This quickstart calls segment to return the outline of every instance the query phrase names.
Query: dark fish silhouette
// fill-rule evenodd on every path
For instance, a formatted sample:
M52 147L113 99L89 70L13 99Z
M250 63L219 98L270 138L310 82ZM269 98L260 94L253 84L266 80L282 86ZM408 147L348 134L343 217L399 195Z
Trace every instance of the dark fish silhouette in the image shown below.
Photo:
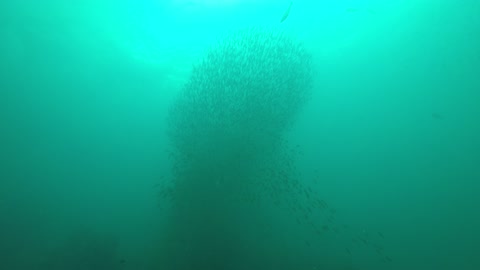
M284 22L288 17L293 3L293 1L291 1L287 9L283 15L280 21L280 23Z

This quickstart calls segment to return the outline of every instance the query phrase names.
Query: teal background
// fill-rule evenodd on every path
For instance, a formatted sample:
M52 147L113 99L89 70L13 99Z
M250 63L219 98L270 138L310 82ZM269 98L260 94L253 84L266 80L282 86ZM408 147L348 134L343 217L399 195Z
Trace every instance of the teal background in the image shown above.
M192 65L201 58L207 48L229 32L251 26L262 26L284 30L303 42L313 55L316 73L314 94L291 133L291 140L301 148L296 161L308 185L335 208L341 221L360 232L383 235L382 241L391 262L381 262L369 248L358 247L348 257L350 269L480 269L480 183L480 2L475 0L294 1L286 22L279 23L290 1L219 0L113 1L25 1L0 2L0 269L50 269L44 264L61 257L80 266L88 257L102 262L105 269L160 269L155 259L163 224L162 206L157 197L158 185L169 178L170 166L167 150L169 142L165 133L166 117L172 101L188 78ZM344 241L331 241L331 255L346 245ZM86 249L88 254L78 260L75 254ZM303 232L285 231L294 236Z

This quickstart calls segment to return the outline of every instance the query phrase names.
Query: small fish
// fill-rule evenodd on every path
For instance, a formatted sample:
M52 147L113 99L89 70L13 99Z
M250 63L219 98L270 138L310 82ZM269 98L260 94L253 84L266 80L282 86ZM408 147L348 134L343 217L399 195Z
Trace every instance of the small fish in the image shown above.
M369 244L368 243L367 239L359 237L359 238L364 244L365 245Z
M280 21L280 23L284 22L288 17L292 6L293 5L293 1L291 1L287 9L283 15Z

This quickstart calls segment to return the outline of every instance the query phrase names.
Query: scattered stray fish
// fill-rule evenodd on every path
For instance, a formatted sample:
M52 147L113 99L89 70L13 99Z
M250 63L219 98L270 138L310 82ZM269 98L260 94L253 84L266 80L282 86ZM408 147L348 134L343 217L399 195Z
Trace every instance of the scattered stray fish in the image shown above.
M293 3L293 1L291 1L287 9L283 15L280 21L280 23L284 22L288 17Z

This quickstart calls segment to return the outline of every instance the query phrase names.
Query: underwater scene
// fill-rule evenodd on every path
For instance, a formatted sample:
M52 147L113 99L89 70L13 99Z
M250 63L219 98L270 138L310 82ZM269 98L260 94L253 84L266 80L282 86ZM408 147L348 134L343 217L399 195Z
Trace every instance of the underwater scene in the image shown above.
M382 270L432 269L479 270L480 262L480 1L474 0L138 0L26 0L0 2L0 270Z

